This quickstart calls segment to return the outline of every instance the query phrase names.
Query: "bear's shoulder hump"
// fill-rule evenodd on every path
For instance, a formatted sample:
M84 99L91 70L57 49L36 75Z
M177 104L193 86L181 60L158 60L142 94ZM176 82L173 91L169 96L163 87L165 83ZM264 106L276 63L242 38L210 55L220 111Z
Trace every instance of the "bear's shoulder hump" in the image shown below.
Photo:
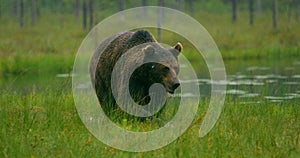
M135 32L134 32L129 40L129 41L133 42L134 41L139 41L138 43L155 42L156 42L156 41L153 36L149 31L145 30L139 30Z

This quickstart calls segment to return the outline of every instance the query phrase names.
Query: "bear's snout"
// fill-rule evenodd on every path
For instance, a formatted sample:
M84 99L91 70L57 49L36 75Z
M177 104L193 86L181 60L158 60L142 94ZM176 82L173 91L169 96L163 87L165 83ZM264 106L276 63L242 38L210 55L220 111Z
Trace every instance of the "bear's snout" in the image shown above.
M180 86L180 84L178 80L175 81L170 83L169 83L167 87L166 87L168 92L172 94L174 93L176 89Z
M175 91L180 85L180 83L178 82L176 83L174 83L172 87L172 90Z
M166 88L169 93L173 94L178 87L181 85L179 84L181 83L177 82L175 83L174 83L171 85L167 87Z

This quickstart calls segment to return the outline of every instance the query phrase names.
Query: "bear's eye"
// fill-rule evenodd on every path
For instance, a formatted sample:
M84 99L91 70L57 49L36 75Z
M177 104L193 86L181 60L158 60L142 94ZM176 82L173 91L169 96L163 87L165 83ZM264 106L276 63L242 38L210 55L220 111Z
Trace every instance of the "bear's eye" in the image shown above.
M155 65L152 65L151 68L154 69Z
M165 73L168 73L169 72L169 68L167 67L165 67L161 70Z

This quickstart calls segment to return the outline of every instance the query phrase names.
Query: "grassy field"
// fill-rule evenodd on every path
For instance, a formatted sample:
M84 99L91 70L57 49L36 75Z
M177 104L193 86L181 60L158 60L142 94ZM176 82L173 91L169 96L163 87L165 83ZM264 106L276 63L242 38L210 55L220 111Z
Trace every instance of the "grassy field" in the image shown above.
M239 99L233 101L232 97L227 97L223 111L217 123L211 132L203 138L198 138L198 131L208 105L208 101L202 100L199 106L198 114L189 128L182 136L169 145L158 150L144 153L133 153L116 150L102 143L89 133L77 114L72 95L70 78L64 79L51 79L57 74L71 72L76 52L85 36L88 32L82 30L81 26L75 21L71 15L62 17L53 15L48 18L40 19L35 27L27 26L23 29L19 29L16 21L12 21L5 17L0 21L6 25L0 25L0 91L1 95L0 104L0 157L101 157L105 155L105 157L300 157L300 111L299 100L286 101L282 103L261 102L260 104L240 104ZM254 26L248 26L247 13L241 13L239 21L235 24L231 23L230 14L221 16L199 12L195 16L208 30L218 45L226 63L234 62L237 68L241 62L246 62L250 59L255 60L267 60L300 57L300 33L299 24L293 23L286 25L286 18L282 14L278 29L272 29L271 14L258 17ZM171 45L178 41L183 41L184 51L188 58L194 58L193 46L174 34L166 33L162 41ZM230 69L229 72L234 73L235 69ZM141 127L149 125L141 123Z
M245 105L233 104L230 100L230 98L226 101L224 109L219 120L212 131L202 139L198 137L199 126L202 120L207 103L201 102L198 115L185 133L175 141L169 145L156 151L141 153L134 153L119 151L103 144L90 134L79 118L74 105L71 92L63 93L56 91L47 91L40 93L33 92L26 95L21 95L17 93L6 93L2 94L0 114L1 124L0 142L1 157L90 157L100 157L104 155L108 157L116 156L127 157L199 157L288 157L297 157L300 153L300 139L299 130L300 110L298 102L290 102L282 104L272 103L263 103L259 105Z

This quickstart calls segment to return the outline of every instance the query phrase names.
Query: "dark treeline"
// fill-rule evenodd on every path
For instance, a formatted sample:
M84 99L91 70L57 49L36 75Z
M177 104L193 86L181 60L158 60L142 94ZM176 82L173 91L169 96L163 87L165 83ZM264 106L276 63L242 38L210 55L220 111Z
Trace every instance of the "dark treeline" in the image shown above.
M157 6L163 4L163 6L180 10L194 16L198 11L218 14L231 13L233 22L239 22L239 12L249 12L249 25L255 25L255 17L265 13L266 12L272 13L273 26L277 28L278 15L283 14L288 16L288 23L295 19L298 23L299 19L300 0L209 0L211 1L203 0L153 0L117 0L113 1L109 0L39 0L0 0L0 18L6 16L12 19L18 19L20 27L24 27L25 24L34 26L37 23L40 16L51 16L51 14L73 14L77 22L78 21L82 21L83 28L86 29L91 28L95 23L95 14L105 13L106 16L128 8L151 5L149 6ZM25 21L25 19L30 19L30 21ZM31 17L29 18L23 18L25 17ZM146 11L144 13L146 16Z

